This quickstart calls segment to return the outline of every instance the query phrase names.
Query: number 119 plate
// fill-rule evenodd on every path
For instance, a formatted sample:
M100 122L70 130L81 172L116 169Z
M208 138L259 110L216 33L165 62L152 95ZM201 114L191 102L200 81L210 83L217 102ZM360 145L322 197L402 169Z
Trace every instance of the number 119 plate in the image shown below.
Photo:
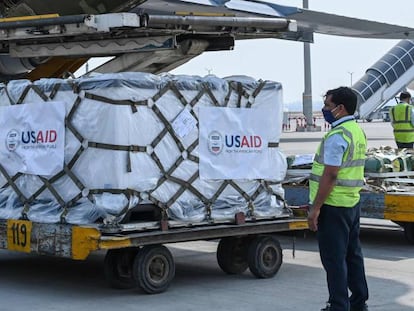
M7 220L7 235L8 249L11 250L30 253L30 241L32 226L32 222L23 220Z

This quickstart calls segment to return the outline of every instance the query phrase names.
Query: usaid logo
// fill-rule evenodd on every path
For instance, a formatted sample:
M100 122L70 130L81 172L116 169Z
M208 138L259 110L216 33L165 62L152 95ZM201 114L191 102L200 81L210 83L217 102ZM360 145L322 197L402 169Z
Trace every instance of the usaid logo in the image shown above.
M6 137L6 148L10 151L12 152L16 150L19 144L19 132L16 130L13 129L9 131Z
M210 152L216 155L220 154L223 149L223 139L221 134L217 131L212 131L208 136L208 148Z

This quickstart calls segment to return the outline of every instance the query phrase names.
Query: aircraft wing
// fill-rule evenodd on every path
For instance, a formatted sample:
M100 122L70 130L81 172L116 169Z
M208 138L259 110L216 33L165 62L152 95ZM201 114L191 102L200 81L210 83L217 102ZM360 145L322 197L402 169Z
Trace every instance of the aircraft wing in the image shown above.
M97 69L98 72L137 71L157 73L170 70L207 51L232 50L237 39L274 38L304 42L313 42L313 33L365 38L401 39L414 38L414 29L407 27L347 17L261 1L231 0L87 0L80 1L62 0L15 0L0 2L0 14L5 17L49 14L58 13L61 17L40 19L32 22L23 20L0 23L0 80L22 77L33 79L58 76L67 71L73 71L90 57L103 56L114 56L111 61ZM104 13L125 12L116 16ZM134 20L131 24L124 20Z
M208 50L233 49L232 40L226 40L224 32L226 33L225 20L229 18L246 18L250 19L263 18L275 20L280 19L295 20L295 31L267 30L253 24L253 27L245 27L246 31L237 31L233 28L227 30L235 40L261 38L274 38L306 42L313 42L313 33L332 35L365 38L400 39L414 38L414 29L407 27L347 17L289 6L285 6L262 1L224 0L150 0L136 6L132 11L141 14L148 14L151 22L151 16L170 16L169 25L161 23L152 25L156 28L161 27L187 27L196 34L192 36L191 46L199 48L184 56L180 51L151 53L147 52L134 55L122 55L96 69L97 72L109 72L123 68L157 73L173 69ZM220 26L222 31L218 36L211 36L211 41L204 32L206 28L197 23L201 19L209 22L209 30L211 34L215 33ZM154 58L154 63L158 66L146 67L148 58Z
M340 36L363 38L388 39L414 39L414 30L413 28L372 21L348 17L303 9L299 12L286 16L287 18L291 18L296 20L298 24L298 28L316 33L329 35Z
M288 6L262 1L231 0L152 0L136 6L135 11L147 12L161 14L182 14L188 13L215 14L220 15L254 17L260 16L274 18L284 18L296 20L299 31L303 32L352 37L365 38L390 39L414 39L414 30L413 28L366 20L310 10L296 7Z

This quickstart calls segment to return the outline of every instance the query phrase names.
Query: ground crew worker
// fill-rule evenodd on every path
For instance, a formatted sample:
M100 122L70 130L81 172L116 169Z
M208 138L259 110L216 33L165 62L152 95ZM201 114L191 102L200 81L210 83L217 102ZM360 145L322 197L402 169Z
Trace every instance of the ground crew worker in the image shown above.
M413 148L414 140L414 112L413 108L410 103L411 101L411 97L410 93L404 91L400 93L399 100L399 104L390 108L390 116L392 124L394 130L393 131L396 143L399 149L406 148Z
M327 306L320 311L364 311L368 310L366 303L368 299L368 290L365 273L363 257L359 239L360 219L359 192L364 182L364 164L367 144L365 134L353 117L357 104L356 94L349 87L340 87L329 91L325 95L323 111L325 120L332 125L332 129L325 135L315 155L310 178L310 206L308 220L310 230L317 231L317 235L321 260L327 275L329 297ZM348 288L352 294L349 298Z

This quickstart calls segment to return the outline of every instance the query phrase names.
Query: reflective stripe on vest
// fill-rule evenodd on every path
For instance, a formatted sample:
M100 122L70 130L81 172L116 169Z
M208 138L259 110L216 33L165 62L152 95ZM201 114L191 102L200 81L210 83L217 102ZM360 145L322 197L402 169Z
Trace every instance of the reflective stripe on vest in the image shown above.
M347 187L361 187L364 185L364 181L362 180L345 180L341 179L343 180L336 180L335 185ZM310 179L319 183L321 178L322 177L311 173L310 175Z
M350 120L345 122L334 128L326 134L317 150L312 168L312 172L310 176L310 201L313 202L316 196L319 187L319 183L325 167L324 162L324 144L327 138L335 134L340 134L348 142L348 146L344 153L341 166L334 186L332 191L324 203L335 206L353 207L359 202L359 192L364 183L364 170L366 146L366 138L364 133L354 120Z

